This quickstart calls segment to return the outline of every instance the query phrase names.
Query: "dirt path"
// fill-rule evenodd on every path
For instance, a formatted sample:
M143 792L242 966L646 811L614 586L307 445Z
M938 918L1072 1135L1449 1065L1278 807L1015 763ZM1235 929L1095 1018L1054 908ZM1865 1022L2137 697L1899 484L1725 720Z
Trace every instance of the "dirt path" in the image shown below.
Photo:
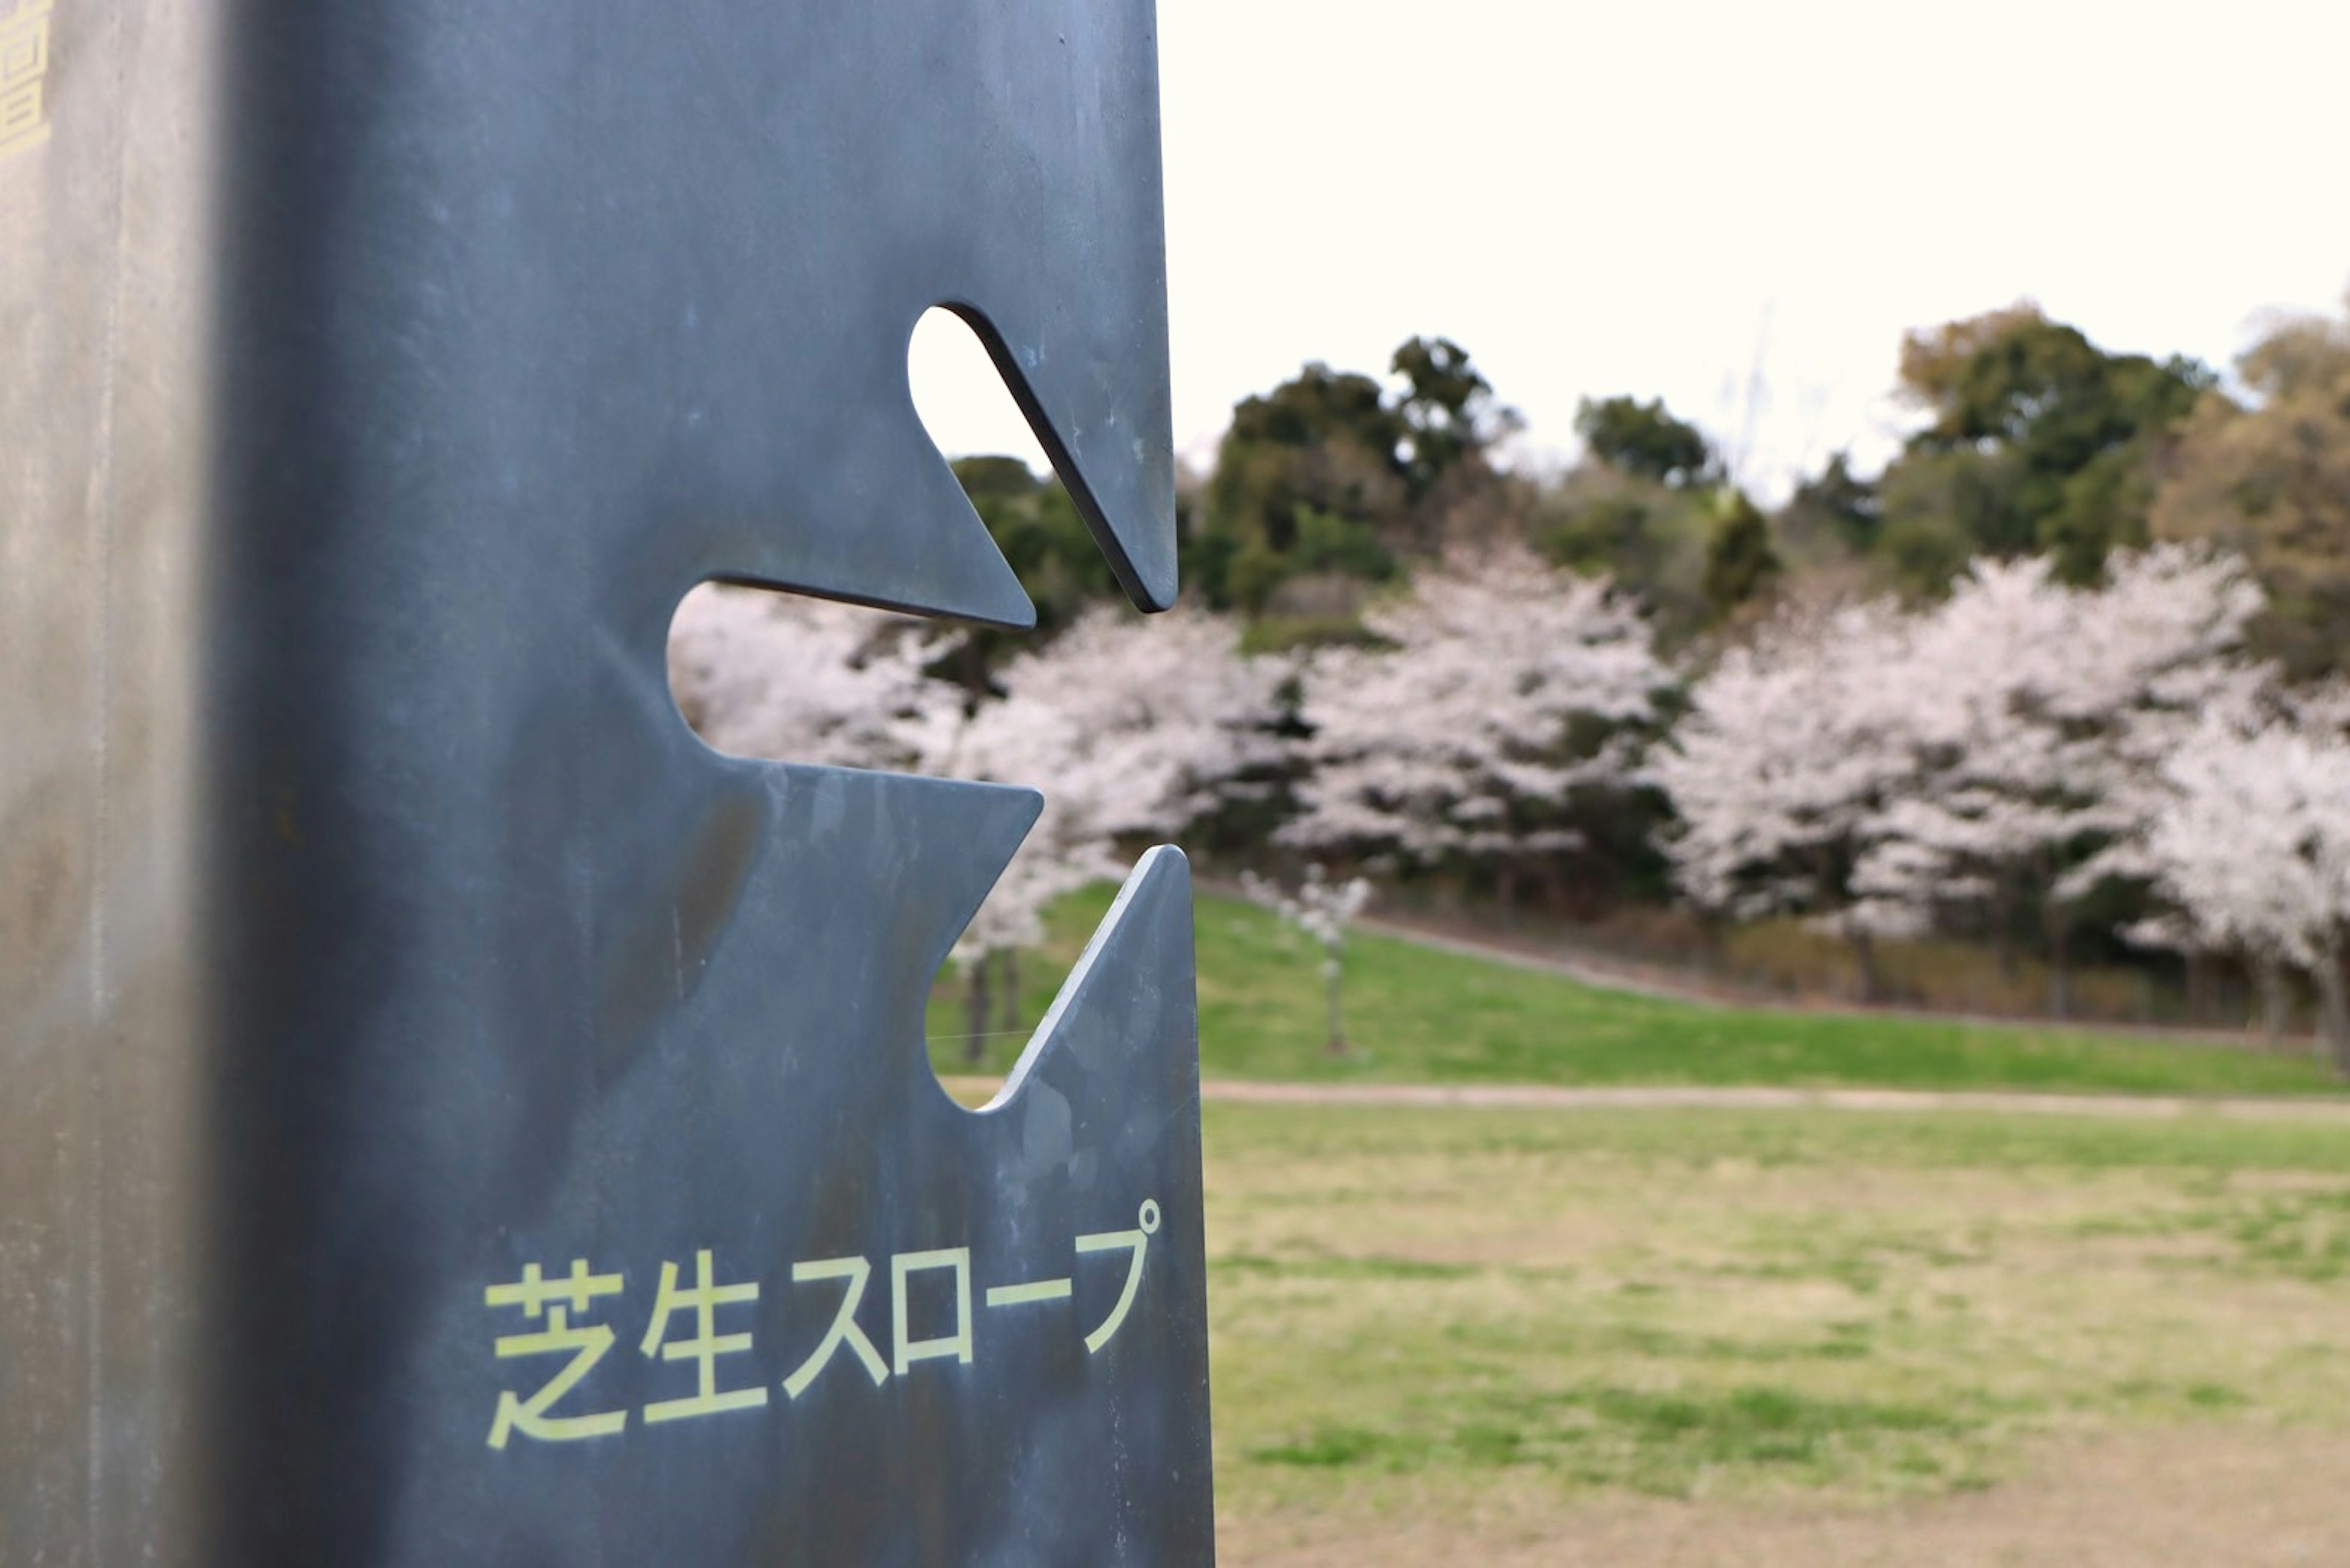
M1202 1098L1211 1102L1336 1106L1387 1106L1494 1109L1705 1108L1717 1109L1828 1109L1877 1113L1976 1112L2060 1115L2160 1120L2206 1116L2237 1120L2317 1122L2350 1126L2350 1101L2078 1094L1722 1086L1581 1087L1517 1085L1345 1085L1209 1079L1201 1083ZM974 1075L949 1075L941 1080L950 1093L964 1104L981 1104L999 1088L1001 1080Z
M2169 1119L2203 1116L2231 1119L2328 1122L2350 1126L2350 1103L2337 1101L2085 1094L1722 1086L1579 1087L1543 1085L1332 1085L1207 1079L1201 1085L1203 1099L1233 1102L1565 1109L1667 1107L1750 1109L1828 1109L1882 1112L1964 1111Z
M2223 1429L2132 1435L2047 1448L2022 1475L1971 1494L1870 1509L1802 1502L1769 1504L1529 1494L1493 1500L1469 1520L1277 1516L1219 1521L1224 1560L1282 1568L1385 1568L1469 1561L1492 1568L1609 1564L1633 1568L1882 1568L1915 1564L2062 1564L2093 1568L2135 1565L2338 1564L2350 1561L2350 1518L2339 1501L2350 1477L2350 1440L2339 1434Z

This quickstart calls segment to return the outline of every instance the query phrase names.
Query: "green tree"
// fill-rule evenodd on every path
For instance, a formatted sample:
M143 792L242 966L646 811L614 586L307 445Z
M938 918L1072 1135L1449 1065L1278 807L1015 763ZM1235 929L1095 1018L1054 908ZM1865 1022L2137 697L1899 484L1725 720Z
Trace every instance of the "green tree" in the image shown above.
M1038 624L1033 633L972 626L938 673L954 680L977 695L989 688L993 670L1014 653L1059 633L1088 606L1100 599L1124 600L1122 592L1076 505L1056 477L1036 475L1019 459L1007 456L975 456L954 461L951 469L1035 606Z
M1781 514L1782 533L1806 545L1837 545L1849 551L1865 552L1875 545L1883 523L1883 506L1876 485L1853 474L1847 452L1833 454L1820 473L1800 482Z
M2006 448L1913 448L1887 469L1881 482L1882 520L1873 550L1877 560L1904 588L1917 595L1937 594L1972 556L1984 554L2005 556L2030 553L2033 535L2021 524L2019 459Z
M1711 494L1672 486L1656 478L1627 472L1607 462L1589 462L1544 484L1532 505L1530 541L1551 561L1578 572L1607 575L1649 607L1660 647L1679 647L1708 625L1714 613L1705 587L1709 549L1717 519Z
M1907 335L1901 356L1902 393L1929 417L1884 478L1883 542L1899 574L1922 588L1940 586L1917 578L1977 553L2005 556L2050 550L2068 581L2093 581L2111 547L2145 541L2152 466L2168 434L2214 381L2207 369L2189 359L2106 354L2073 327L2052 321L2028 302Z
M1298 551L1305 517L1319 514L1366 525L1376 538L1381 523L1400 514L1407 500L1407 483L1397 455L1407 429L1374 379L1314 363L1269 393L1244 399L1236 408L1201 498L1201 524L1191 566L1194 580L1211 603L1259 613L1284 580L1307 569Z
M1643 403L1627 395L1594 401L1586 398L1578 406L1575 429L1594 458L1625 473L1644 477L1672 487L1703 487L1717 477L1717 460L1710 443L1700 430L1670 414L1660 399Z
M2148 543L2148 514L2155 492L2156 470L2141 442L2130 441L2104 449L2062 483L2054 506L2036 523L2036 535L2041 547L2054 558L2058 577L2079 586L2099 579L2108 553L2115 548L2139 548Z
M1465 463L1482 463L1491 445L1519 427L1519 415L1498 402L1488 381L1474 367L1466 350L1451 339L1415 337L1398 348L1390 362L1390 372L1403 379L1405 389L1391 407L1406 431L1399 456L1412 499L1419 501Z
M2282 659L2290 674L2302 679L2350 671L2350 310L2344 319L2300 317L2277 326L2239 360L2238 370L2253 403L2242 408L2216 390L2207 391L2168 456L2151 509L2151 531L2163 538L2214 539L2243 552L2269 597L2269 607L2251 629L2255 650Z
M1716 520L1708 541L1702 584L1703 592L1717 619L1725 618L1765 591L1780 576L1783 566L1773 545L1768 519L1742 491L1727 486L1720 494Z
M1314 363L1268 393L1245 399L1236 407L1186 538L1186 572L1213 605L1263 614L1300 578L1343 587L1387 580L1403 560L1434 552L1453 524L1490 529L1495 494L1506 487L1486 460L1490 446L1516 425L1516 414L1500 404L1466 350L1448 338L1416 337L1398 348L1391 361L1395 390L1367 376Z

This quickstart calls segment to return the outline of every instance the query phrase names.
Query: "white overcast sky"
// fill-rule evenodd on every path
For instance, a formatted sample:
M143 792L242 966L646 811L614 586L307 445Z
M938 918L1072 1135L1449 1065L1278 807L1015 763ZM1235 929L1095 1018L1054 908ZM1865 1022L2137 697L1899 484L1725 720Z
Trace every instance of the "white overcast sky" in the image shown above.
M1900 427L1888 392L1901 331L2028 297L2113 350L2193 353L2224 367L2267 309L2335 309L2350 282L2350 0L2039 0L2039 4L1762 0L1732 5L1467 0L1161 0L1159 8L1175 431L1179 450L1206 455L1238 398L1271 388L1310 359L1381 373L1395 345L1415 332L1455 337L1526 420L1534 450L1570 451L1576 400L1621 392L1662 398L1744 457L1742 476L1772 496L1842 446L1874 465ZM925 419L948 452L1017 451L1043 463L975 342L935 314L917 335L912 369Z

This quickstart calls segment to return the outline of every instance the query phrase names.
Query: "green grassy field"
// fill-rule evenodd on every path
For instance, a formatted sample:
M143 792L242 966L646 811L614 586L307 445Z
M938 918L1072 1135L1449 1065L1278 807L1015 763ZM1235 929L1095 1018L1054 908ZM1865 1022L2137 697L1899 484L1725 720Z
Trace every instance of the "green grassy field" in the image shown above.
M1697 1005L1592 989L1563 978L1475 961L1378 936L1357 935L1348 947L1346 995L1352 1054L1336 1060L1325 1054L1318 956L1266 912L1237 900L1202 894L1197 916L1202 1071L1209 1076L1326 1081L1627 1085L1779 1085L2210 1094L2338 1093L2333 1077L2308 1060L2213 1045L2085 1030ZM1052 948L1026 961L1020 1020L1032 1025L1112 897L1106 886L1071 898L1054 911ZM965 1065L962 1036L967 1027L951 970L931 1002L932 1055L942 1072L1006 1070L1025 1038L1018 1031L991 1034L977 1070Z
M1211 1106L1207 1113L1209 1234L1220 1517L1235 1560L1419 1561L1401 1526L1475 1547L1500 1509L1537 1562L1618 1498L1712 1510L1797 1503L1869 1515L2007 1486L2052 1445L2153 1434L2224 1448L2234 1433L2306 1454L2350 1428L2350 1135L2319 1126L1797 1112L1490 1110ZM2334 1513L2332 1482L2309 1477L2318 1519ZM1731 1538L1718 1561L1763 1561Z

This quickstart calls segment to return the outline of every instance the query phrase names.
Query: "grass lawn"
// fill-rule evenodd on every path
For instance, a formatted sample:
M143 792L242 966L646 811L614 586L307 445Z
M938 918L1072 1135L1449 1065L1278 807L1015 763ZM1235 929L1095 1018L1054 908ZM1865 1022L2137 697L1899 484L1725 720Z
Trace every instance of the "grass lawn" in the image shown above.
M1232 898L1202 894L1196 913L1203 1073L1211 1076L1301 1080L1462 1083L1850 1085L2206 1094L2336 1093L2332 1076L2306 1059L2086 1030L1708 1006L1644 998L1362 934L1349 943L1345 992L1353 1055L1335 1060L1323 1051L1322 988L1315 951L1265 911ZM1070 898L1053 912L1051 949L1025 963L1020 1021L1032 1026L1113 895L1107 885ZM930 1018L933 1056L942 1072L1006 1070L1025 1039L1019 1030L991 1034L978 1069L964 1065L961 1037L968 1028L951 969L933 999Z
M1220 1524L1231 1560L1374 1564L1471 1552L1492 1562L2257 1561L2270 1545L2345 1561L2337 1500L2350 1432L2350 1136L2312 1125L1669 1110L1548 1112L1211 1105L1207 1111L1209 1237ZM2102 1547L2085 1557L2047 1532L2072 1530ZM2123 1456L2084 1481L2074 1454ZM2005 1508L2023 1556L1993 1540Z

